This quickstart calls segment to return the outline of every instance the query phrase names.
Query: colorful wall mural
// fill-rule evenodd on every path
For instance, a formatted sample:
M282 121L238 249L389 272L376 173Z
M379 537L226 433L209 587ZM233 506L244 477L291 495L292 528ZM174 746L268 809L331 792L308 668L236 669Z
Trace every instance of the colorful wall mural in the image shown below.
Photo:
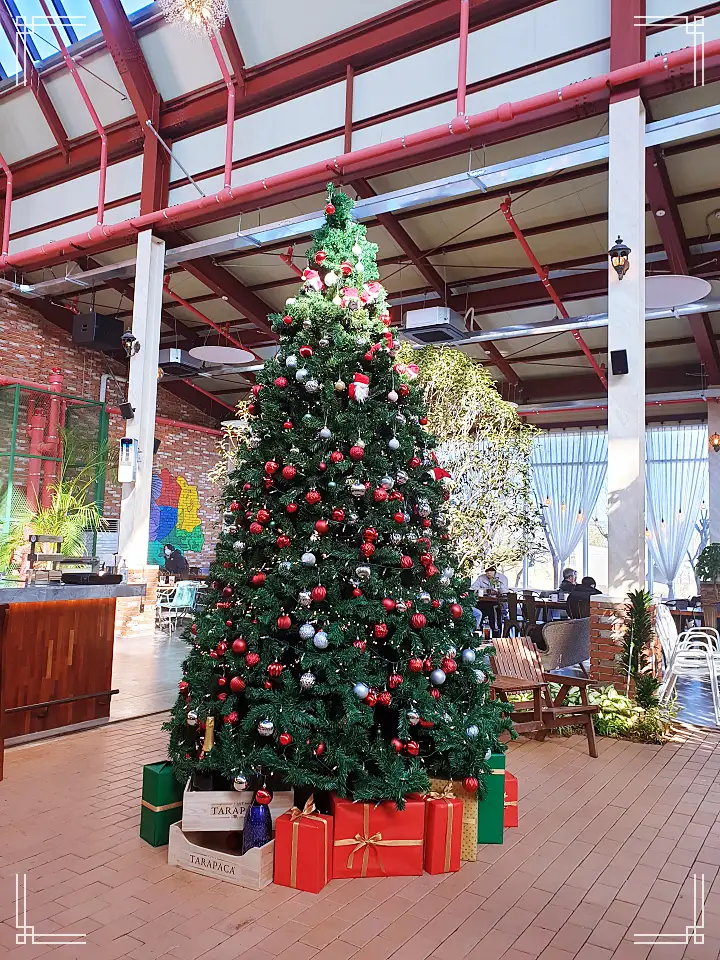
M197 486L189 483L181 476L173 476L167 468L163 468L158 475L153 475L150 520L150 539L148 557L148 564L163 564L163 546L167 543L172 543L184 553L191 552L198 553L202 550L205 540L199 511L200 507Z

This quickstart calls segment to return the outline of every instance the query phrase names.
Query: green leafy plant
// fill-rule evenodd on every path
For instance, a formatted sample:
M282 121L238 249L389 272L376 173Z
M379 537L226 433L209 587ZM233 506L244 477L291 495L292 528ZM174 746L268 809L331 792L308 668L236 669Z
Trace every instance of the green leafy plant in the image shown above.
M643 709L658 707L657 691L660 681L652 674L653 664L648 654L653 638L653 627L650 609L652 602L651 596L644 589L629 592L627 600L622 643L623 647L617 659L627 677L627 692L629 688L630 680L634 680L637 702Z
M720 578L720 543L710 543L701 552L698 557L695 566L695 572L699 581L717 583Z

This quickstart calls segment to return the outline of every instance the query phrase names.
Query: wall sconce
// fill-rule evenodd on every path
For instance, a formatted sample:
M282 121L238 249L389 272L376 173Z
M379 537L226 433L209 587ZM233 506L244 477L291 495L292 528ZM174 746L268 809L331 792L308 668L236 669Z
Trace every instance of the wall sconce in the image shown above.
M619 235L617 240L608 252L611 263L617 274L619 279L623 279L629 268L629 256L631 249L622 240Z
M715 453L720 452L720 434L714 432L709 438L709 443Z

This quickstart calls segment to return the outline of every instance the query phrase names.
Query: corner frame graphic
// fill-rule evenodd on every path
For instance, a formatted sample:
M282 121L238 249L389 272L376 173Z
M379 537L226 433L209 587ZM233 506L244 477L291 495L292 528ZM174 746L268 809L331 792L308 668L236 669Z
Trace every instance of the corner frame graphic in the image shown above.
M87 945L86 934L82 933L49 933L45 934L36 932L35 926L27 923L27 874L20 874L15 873L15 905L16 945Z
M698 945L704 945L705 907L705 875L693 874L693 918L695 922L686 926L684 933L633 934L633 942L638 945L680 945L687 946L691 944Z

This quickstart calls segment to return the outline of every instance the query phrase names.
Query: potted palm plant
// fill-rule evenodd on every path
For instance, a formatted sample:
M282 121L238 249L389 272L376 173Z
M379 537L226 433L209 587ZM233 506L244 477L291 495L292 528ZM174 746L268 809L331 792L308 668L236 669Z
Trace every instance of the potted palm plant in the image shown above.
M717 604L720 600L720 589L718 585L720 578L720 543L710 543L700 552L695 565L695 572L699 582L702 609L706 626L715 627L717 616Z

